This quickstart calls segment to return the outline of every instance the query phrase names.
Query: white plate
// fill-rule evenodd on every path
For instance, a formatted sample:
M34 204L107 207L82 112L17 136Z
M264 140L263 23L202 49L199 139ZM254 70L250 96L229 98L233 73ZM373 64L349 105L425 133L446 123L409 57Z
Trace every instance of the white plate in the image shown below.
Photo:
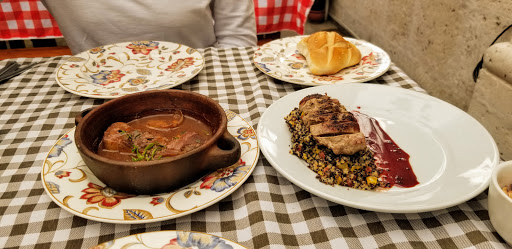
M123 249L130 248L200 248L235 249L246 249L246 247L224 238L201 232L185 231L157 231L153 232L142 233L128 236L103 243L93 248Z
M74 128L59 139L49 152L44 162L41 175L44 188L53 201L66 210L76 215L84 218L102 222L131 224L136 223L147 223L177 218L203 209L221 200L231 194L243 184L251 174L257 162L259 154L258 142L253 128L239 116L230 111L226 111L228 119L228 130L241 144L242 154L240 163L216 171L187 186L172 192L155 195L147 195L131 196L121 193L117 193L106 186L93 175L84 163L79 154L74 142ZM117 205L109 206L103 200L110 200Z
M484 127L473 118L461 110L443 101L425 94L396 87L367 84L341 84L343 85L323 86L304 89L285 96L272 104L261 117L257 130L260 147L266 158L276 170L293 183L311 193L331 201L351 207L367 210L394 213L406 213L431 211L450 207L464 202L476 196L488 187L492 171L499 161L498 149L493 139ZM285 116L296 107L302 98L313 93L326 94L337 99L349 110L356 110L377 119L382 127L399 146L410 155L410 162L419 182L415 187L409 188L394 187L384 192L358 190L340 186L332 186L321 183L315 178L316 173L307 168L306 163L290 153L291 135L284 120Z
M204 66L204 58L198 51L187 46L170 42L154 41L135 41L101 46L78 54L71 57L57 70L56 82L67 91L85 97L109 99L136 92L159 89L168 89L179 85L189 80L199 73Z
M357 65L343 69L334 75L324 76L317 76L312 74L309 69L306 60L298 51L296 46L299 41L306 36L294 36L275 40L260 46L254 54L253 61L256 67L266 74L272 77L286 82L311 86L328 85L352 82L365 82L377 78L383 74L389 69L391 62L389 55L382 49L368 42L351 38L344 38L348 41L352 43L360 50L362 57L361 62Z

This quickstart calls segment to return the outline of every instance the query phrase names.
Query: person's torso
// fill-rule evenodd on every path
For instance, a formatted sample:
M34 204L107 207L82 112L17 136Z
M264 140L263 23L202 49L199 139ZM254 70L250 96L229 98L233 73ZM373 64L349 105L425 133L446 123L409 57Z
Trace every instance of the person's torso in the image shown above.
M89 49L97 46L121 42L140 40L170 41L196 48L212 46L216 42L213 19L210 7L211 0L119 0L100 1L96 0L74 0L70 1L56 0L42 0L58 21L61 30L68 44L75 53Z

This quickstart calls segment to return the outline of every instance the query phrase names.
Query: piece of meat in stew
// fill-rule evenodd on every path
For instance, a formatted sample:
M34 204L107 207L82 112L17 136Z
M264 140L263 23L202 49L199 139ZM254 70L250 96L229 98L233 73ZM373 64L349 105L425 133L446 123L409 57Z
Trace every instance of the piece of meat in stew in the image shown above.
M205 143L208 139L212 137L212 131L210 127L203 122L193 117L184 114L180 112L173 112L175 113L153 115L134 120L127 123L117 122L108 127L98 148L98 154L107 158L120 161L149 161L179 155L195 149Z

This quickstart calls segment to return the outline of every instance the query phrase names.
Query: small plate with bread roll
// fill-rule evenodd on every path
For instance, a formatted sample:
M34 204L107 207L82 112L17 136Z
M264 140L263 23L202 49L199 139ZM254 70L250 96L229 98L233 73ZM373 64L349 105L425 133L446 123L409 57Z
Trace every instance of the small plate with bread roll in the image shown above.
M365 82L379 77L389 69L391 62L389 55L382 49L366 41L341 36L336 32L321 31L310 35L289 37L275 40L260 46L254 53L253 61L256 67L264 73L272 77L286 82L309 86L328 85L352 82Z

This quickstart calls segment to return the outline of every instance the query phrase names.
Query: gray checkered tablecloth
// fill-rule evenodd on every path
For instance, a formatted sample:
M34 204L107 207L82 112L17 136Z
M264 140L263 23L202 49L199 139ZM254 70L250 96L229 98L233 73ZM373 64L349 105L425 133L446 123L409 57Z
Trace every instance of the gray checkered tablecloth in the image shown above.
M0 85L0 248L88 248L104 242L138 233L165 230L184 230L205 232L237 242L249 248L498 248L509 248L490 224L487 208L487 191L461 205L433 212L413 214L394 214L365 211L339 205L313 195L294 185L278 173L261 154L257 165L251 177L233 194L206 209L176 219L146 224L126 225L103 223L85 219L71 214L54 203L43 189L40 174L44 159L50 149L59 137L74 127L74 118L81 110L102 104L105 100L81 97L67 92L55 82L55 70L69 57L51 57L53 58L16 59L18 63L44 62L38 66ZM198 76L176 88L206 94L218 101L220 105L235 112L256 127L261 115L270 104L282 97L305 87L274 80L261 72L251 64L254 48L208 49L203 51L207 65ZM420 87L393 64L388 72L372 82L423 91ZM0 61L1 68L7 61Z

